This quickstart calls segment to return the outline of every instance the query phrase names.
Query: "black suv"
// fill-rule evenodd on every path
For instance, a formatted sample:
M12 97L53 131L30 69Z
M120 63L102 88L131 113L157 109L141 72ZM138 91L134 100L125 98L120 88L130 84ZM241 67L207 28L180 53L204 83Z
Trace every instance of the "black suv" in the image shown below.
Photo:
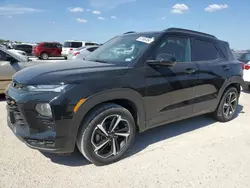
M235 116L241 89L244 84L242 77L243 72L241 63L234 58L227 42L219 40L214 36L198 32L175 28L157 32L145 32L141 33L131 32L112 38L95 51L86 57L85 61L45 64L25 68L14 75L12 82L5 91L7 100L8 120L8 125L18 137L30 147L47 152L62 153L72 152L76 146L87 159L97 165L109 164L120 159L133 143L136 133L179 120L208 113L212 113L218 121L225 122L232 120Z

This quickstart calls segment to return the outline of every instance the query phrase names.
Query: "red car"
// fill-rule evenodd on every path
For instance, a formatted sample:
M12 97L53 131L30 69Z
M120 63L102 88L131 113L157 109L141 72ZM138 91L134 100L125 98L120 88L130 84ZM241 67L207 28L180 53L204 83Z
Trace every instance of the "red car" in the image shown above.
M60 43L52 42L42 42L44 43L40 43L33 48L33 55L34 55L40 59L46 60L50 58L48 57L61 57L62 45Z

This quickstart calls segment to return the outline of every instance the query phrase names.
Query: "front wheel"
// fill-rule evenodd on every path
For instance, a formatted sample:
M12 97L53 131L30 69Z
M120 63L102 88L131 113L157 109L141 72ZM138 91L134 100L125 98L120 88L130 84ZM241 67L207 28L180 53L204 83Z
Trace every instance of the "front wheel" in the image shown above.
M236 114L237 112L238 103L239 99L239 94L236 88L234 87L230 87L224 94L217 109L214 113L214 115L215 119L221 122L227 122L232 120Z
M130 147L134 141L136 130L135 122L133 117L129 111L121 106L114 104L104 104L93 110L91 114L87 118L84 122L79 132L77 139L77 146L80 151L88 160L96 165L104 165L112 163L119 160L123 155Z

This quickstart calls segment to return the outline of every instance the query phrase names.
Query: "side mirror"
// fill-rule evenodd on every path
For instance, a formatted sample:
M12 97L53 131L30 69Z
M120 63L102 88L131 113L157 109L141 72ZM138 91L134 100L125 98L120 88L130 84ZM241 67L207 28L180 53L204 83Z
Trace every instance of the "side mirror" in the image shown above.
M176 58L169 54L163 53L158 55L157 54L156 60L149 60L146 62L150 65L166 66L174 66L176 63Z

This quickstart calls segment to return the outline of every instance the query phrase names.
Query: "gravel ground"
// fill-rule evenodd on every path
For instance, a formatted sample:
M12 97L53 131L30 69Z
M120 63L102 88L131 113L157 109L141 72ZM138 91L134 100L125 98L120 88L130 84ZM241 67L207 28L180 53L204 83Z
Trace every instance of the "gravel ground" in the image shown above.
M0 103L1 112L0 117L1 124L0 131L0 188L23 188L27 187L46 188L64 187L69 188L88 187L92 188L109 187L114 188L151 187L178 187L182 188L187 187L202 187L206 188L233 187L238 187L242 188L250 186L250 126L249 122L250 106L250 93L242 93L238 110L238 117L229 123L219 123L214 121L208 117L202 116L179 122L153 129L142 134L137 137L135 145L124 159L114 164L102 167L97 167L88 163L77 151L70 156L64 155L42 154L41 152L31 149L17 139L6 125L6 118L5 103L3 99Z

